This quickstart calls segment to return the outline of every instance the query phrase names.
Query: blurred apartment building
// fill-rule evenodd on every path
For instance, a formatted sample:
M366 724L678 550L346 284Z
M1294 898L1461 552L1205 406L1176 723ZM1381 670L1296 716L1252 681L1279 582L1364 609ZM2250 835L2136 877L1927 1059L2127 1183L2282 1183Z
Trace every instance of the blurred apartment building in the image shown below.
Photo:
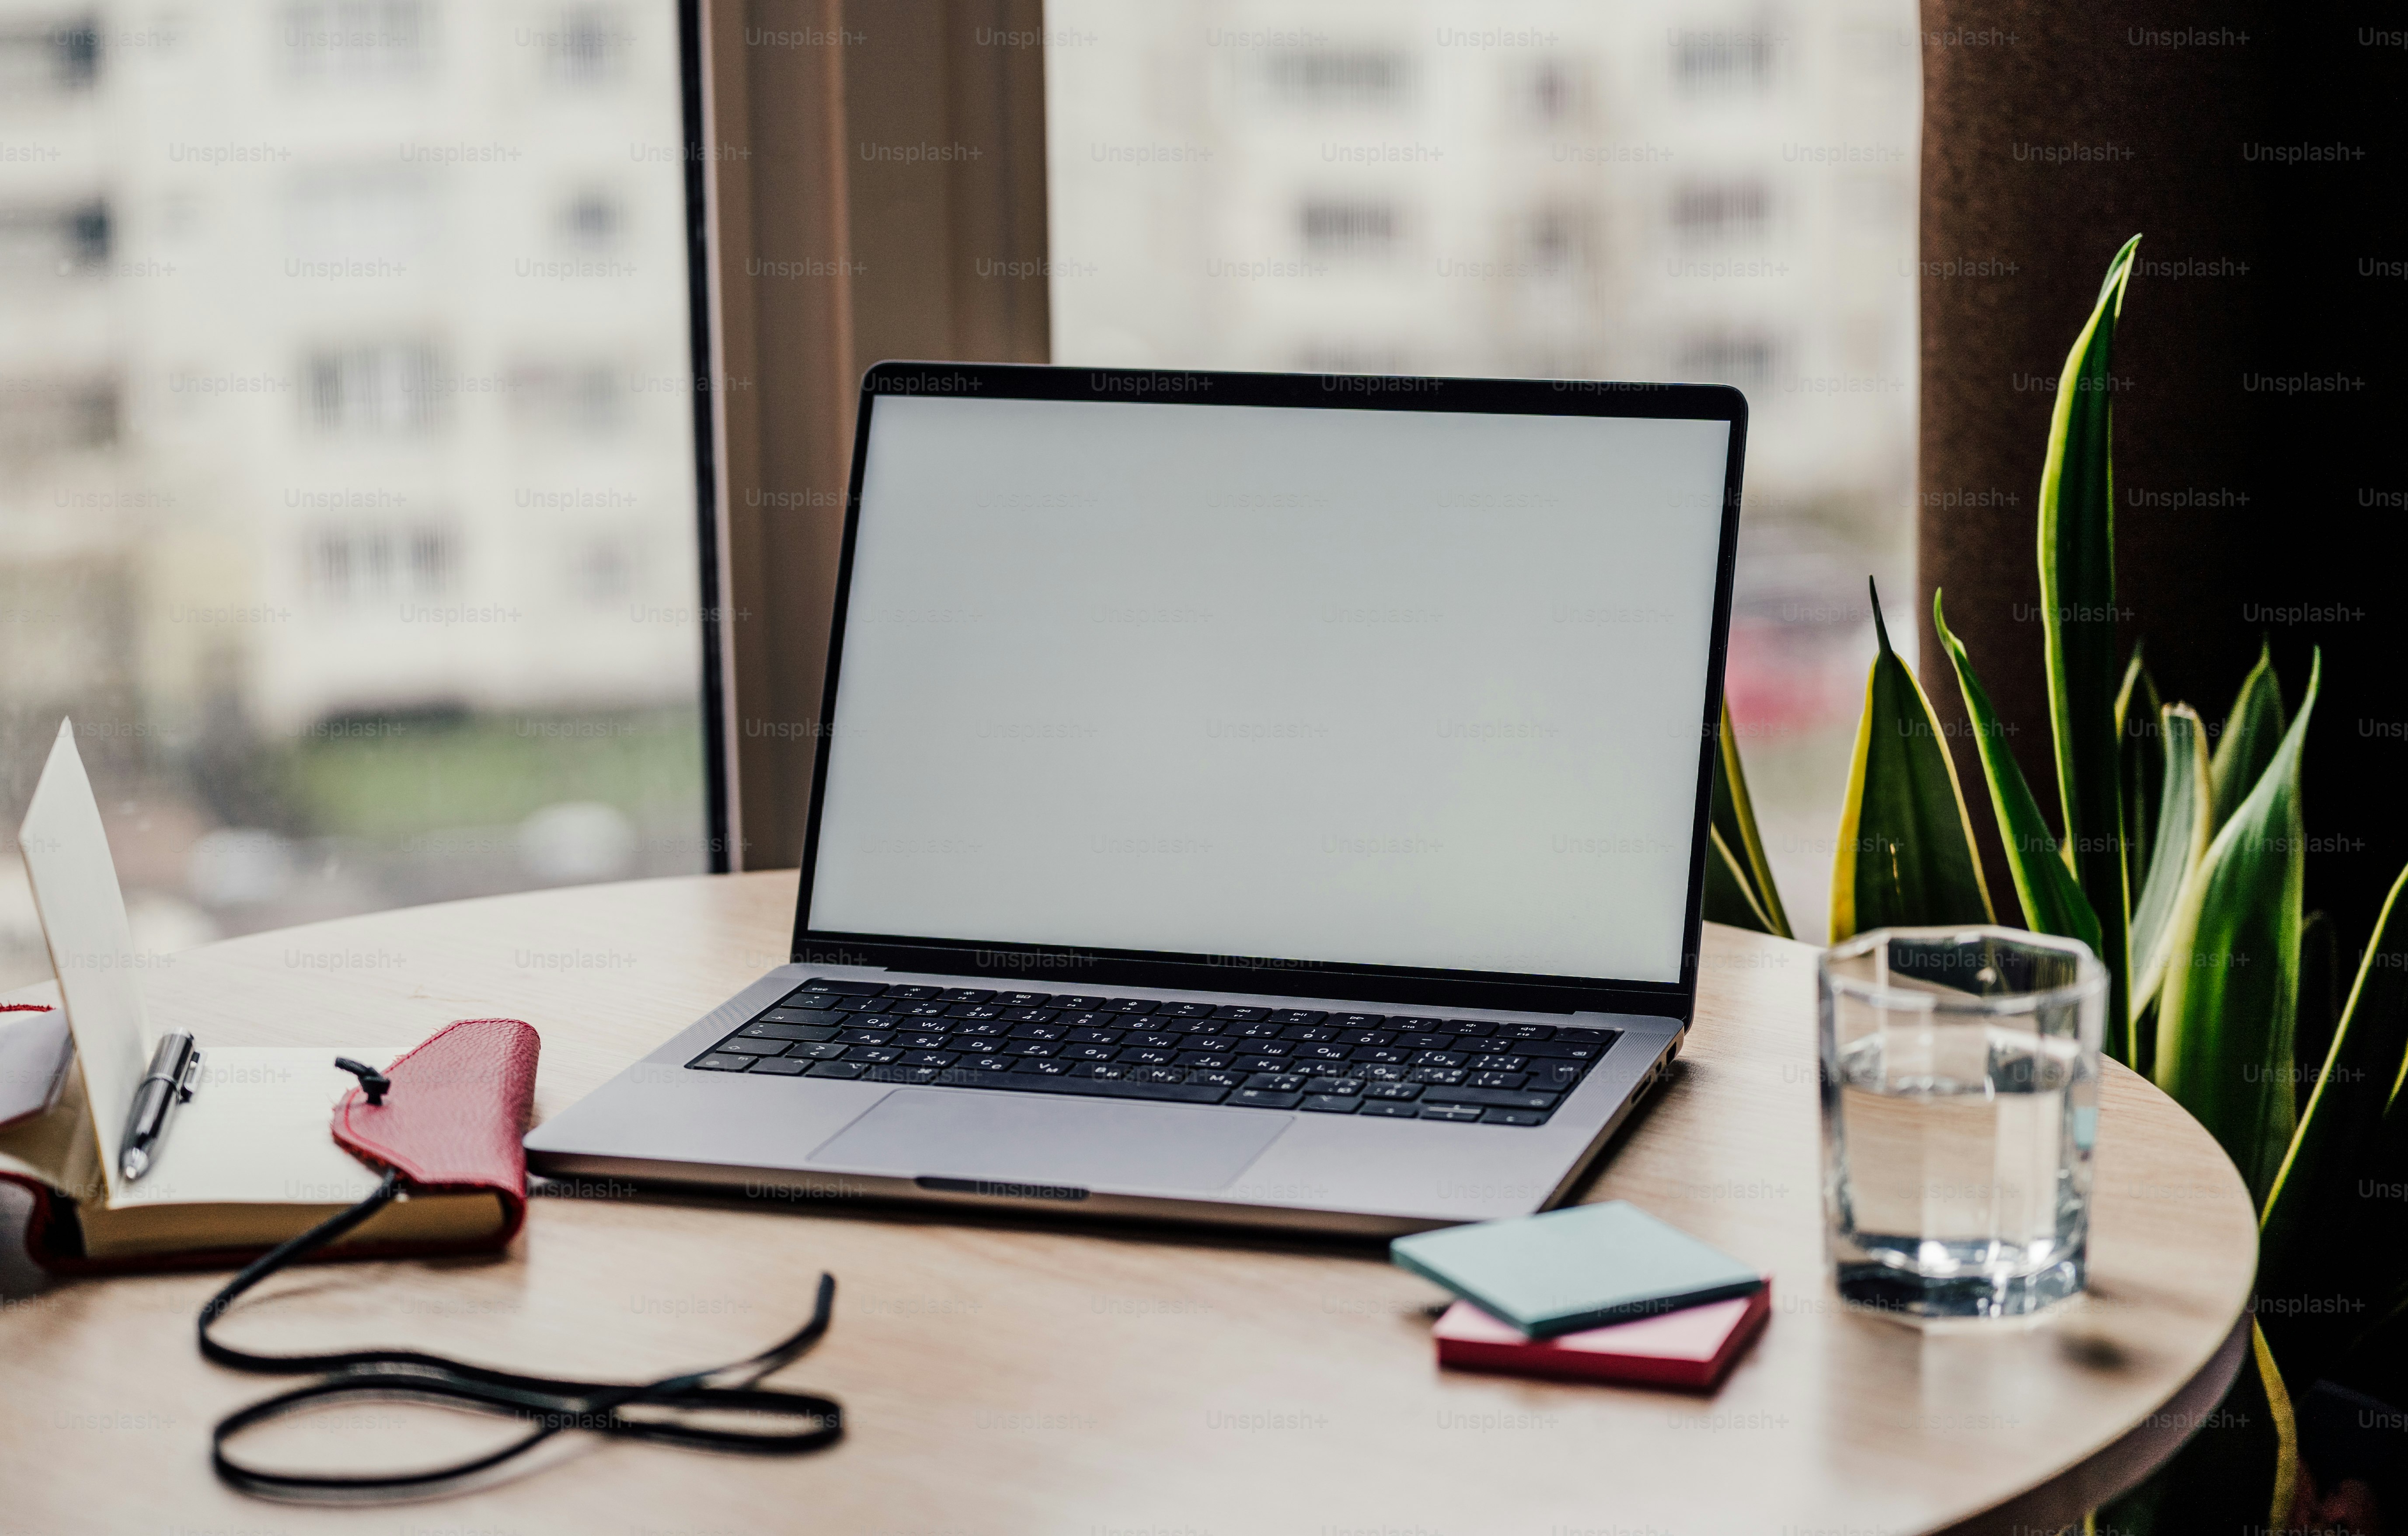
M692 434L674 13L668 5L477 5L420 0L247 0L64 8L13 0L0 15L0 581L8 715L45 733L68 708L84 718L88 754L179 749L213 728L305 736L358 717L434 710L571 711L691 699L698 684Z
M609 875L701 868L700 653L683 184L675 7L659 0L0 1L0 778L12 827L62 714L74 716L145 947L383 906ZM16 860L0 843L0 982L47 971Z
M1046 10L1054 353L1059 362L1729 382L1751 400L1746 505L1728 688L1774 858L1801 932L1818 929L1832 832L1870 639L1864 579L1878 573L1894 604L1909 596L1914 451L1920 31L1908 0L1052 0Z

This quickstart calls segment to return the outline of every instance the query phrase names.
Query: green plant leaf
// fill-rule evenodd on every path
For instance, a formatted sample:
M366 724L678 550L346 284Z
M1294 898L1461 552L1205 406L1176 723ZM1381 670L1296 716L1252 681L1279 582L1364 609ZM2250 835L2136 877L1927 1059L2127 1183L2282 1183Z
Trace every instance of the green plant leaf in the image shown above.
M2305 840L2299 782L2301 751L2320 681L2319 653L2300 710L2255 787L2220 829L2175 901L2161 993L2155 1081L2214 1135L2251 1188L2253 1199L2262 1200L2288 1147L2296 1117L2289 1076L2296 1007Z
M2100 947L2100 921L2065 862L2005 738L2005 728L1976 674L1966 650L1945 623L1941 593L1935 592L1933 610L1935 631L1951 659L1966 707L2010 869L2028 926L2040 932L2080 940L2097 953ZM2108 1052L2128 1060L2119 998L2111 1008Z
M2160 731L2161 700L2144 663L2142 646L2136 643L2116 699L2115 719L2119 746L2119 775L2126 864L2126 889L2137 903L2152 856L2162 786L2165 747Z
M2211 770L2214 792L2214 827L2220 827L2256 784L2286 732L2286 720L2279 682L2272 664L2270 646L2262 645L2260 658L2244 680L2216 740Z
M1727 698L1723 704L1715 775L1712 797L1711 825L1725 844L1733 868L1766 931L1785 938L1794 937L1763 848L1738 746L1737 737Z
M1733 854L1718 827L1710 826L1702 912L1705 920L1768 934L1776 934L1771 919L1759 903L1737 857Z
M2385 1181L2373 1177L2386 1109L2408 1050L2408 871L2393 885L2313 1087L2304 1113L2267 1198L2262 1217L2258 1295L2279 1302L2260 1311L2287 1380L2303 1385L2317 1379L2335 1352L2401 1278L2367 1265L2383 1245L2367 1242L2380 1228L2400 1224L2399 1199L2381 1198Z
M2057 392L2039 495L2038 554L2042 617L2065 857L2100 923L2098 953L2110 976L2128 980L2127 946L2128 913L2116 702L2123 668L2118 660L2112 472L2112 343L2140 238L2135 235L2112 258L2089 318L2070 350Z
M1869 670L1865 707L1859 722L1834 862L1831 916L1833 942L1879 926L1989 923L1995 919L1973 844L1960 784L1939 723L1916 678L1891 646L1875 589L1870 592L1879 650Z
M2142 886L2131 926L2131 952L2134 973L2130 1001L2135 1017L2156 998L2164 974L2169 923L2181 889L2207 851L2213 830L2209 752L2202 720L2187 704L2174 704L2160 710L2160 734L2165 758L2151 866Z

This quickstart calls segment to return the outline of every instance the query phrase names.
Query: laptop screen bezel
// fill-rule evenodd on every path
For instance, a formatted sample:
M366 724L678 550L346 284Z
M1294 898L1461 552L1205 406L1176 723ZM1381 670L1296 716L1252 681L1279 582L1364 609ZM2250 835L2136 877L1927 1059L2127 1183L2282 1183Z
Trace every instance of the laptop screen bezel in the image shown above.
M1122 986L1512 1010L1649 1013L1688 1019L1694 1007L1712 797L1733 592L1747 406L1742 392L1728 386L1606 381L1190 371L992 364L881 362L865 373L859 400L791 953L793 963L881 968L971 979L1004 989L1080 990ZM1203 409L1236 406L1716 421L1729 424L1708 669L1698 737L1699 755L1678 983L1082 947L813 929L809 923L844 641L867 459L878 399L889 396L1170 403Z

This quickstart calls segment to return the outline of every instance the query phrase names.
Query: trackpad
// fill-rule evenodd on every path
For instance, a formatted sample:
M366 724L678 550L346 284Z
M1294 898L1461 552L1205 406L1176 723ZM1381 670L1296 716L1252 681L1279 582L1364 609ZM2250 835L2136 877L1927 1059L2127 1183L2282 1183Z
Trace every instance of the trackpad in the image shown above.
M1290 1124L1285 1116L1201 1107L1064 1098L1040 1100L1000 1095L896 1089L811 1154L811 1164L837 1170L1005 1184L1211 1191L1232 1183Z

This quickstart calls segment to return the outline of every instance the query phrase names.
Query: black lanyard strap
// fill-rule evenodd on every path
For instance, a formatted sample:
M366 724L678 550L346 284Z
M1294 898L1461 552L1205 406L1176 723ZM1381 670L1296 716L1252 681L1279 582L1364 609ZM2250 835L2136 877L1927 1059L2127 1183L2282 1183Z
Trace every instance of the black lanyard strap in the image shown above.
M595 1383L508 1373L416 1351L380 1349L303 1356L262 1356L225 1345L211 1337L211 1327L235 1300L275 1271L342 1237L402 1194L398 1175L389 1171L375 1194L253 1261L204 1306L198 1321L198 1342L205 1358L233 1369L262 1373L331 1372L323 1378L227 1414L212 1430L212 1464L220 1478L241 1491L276 1499L341 1501L429 1497L499 1467L566 1429L743 1455L794 1455L823 1449L843 1436L842 1409L830 1399L756 1385L810 1349L830 1327L836 1283L831 1274L820 1275L812 1316L797 1332L749 1358L641 1384ZM315 1407L358 1401L413 1401L521 1419L529 1427L521 1438L488 1454L419 1471L356 1475L303 1474L254 1468L230 1456L227 1443L250 1428ZM751 1430L687 1422L685 1414L742 1414L795 1422L796 1428ZM649 1411L631 1419L621 1409Z

